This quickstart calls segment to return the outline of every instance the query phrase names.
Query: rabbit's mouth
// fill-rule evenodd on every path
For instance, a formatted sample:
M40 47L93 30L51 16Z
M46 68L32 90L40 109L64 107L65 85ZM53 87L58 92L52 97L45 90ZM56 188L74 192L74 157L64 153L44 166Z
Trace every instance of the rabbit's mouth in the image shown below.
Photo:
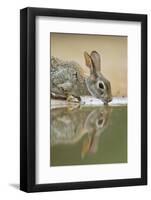
M102 99L103 103L106 105L113 100L111 99L113 98L109 98L107 99Z

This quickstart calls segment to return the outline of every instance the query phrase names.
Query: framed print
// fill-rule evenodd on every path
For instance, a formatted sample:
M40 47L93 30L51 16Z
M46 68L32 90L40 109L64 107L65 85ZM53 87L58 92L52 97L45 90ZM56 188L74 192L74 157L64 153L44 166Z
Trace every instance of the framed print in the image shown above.
M132 14L86 11L39 8L26 8L21 10L20 15L20 189L27 192L33 192L63 190L129 186L136 185L147 185L147 16L142 14Z

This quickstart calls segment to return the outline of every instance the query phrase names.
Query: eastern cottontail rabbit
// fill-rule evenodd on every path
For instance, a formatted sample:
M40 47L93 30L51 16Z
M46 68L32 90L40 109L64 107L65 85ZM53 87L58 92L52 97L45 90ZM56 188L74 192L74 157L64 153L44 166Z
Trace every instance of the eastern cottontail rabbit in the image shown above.
M111 101L112 100L111 87L110 82L102 75L101 70L101 65L100 56L98 52L94 51L92 51L90 55L86 52L84 52L85 61L86 65L90 70L90 75L85 77L83 69L76 63L74 62L65 62L54 57L51 58L51 95L52 97L69 99L69 97L74 97L80 100L80 96L91 95L102 100L105 104Z

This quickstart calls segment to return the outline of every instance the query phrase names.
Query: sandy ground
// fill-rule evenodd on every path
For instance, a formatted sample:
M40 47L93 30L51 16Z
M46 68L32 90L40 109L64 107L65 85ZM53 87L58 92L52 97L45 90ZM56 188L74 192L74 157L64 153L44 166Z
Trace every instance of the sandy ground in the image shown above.
M99 99L97 99L93 97L89 96L84 96L86 97L81 97L81 102L79 103L75 103L66 101L66 100L51 99L51 106L52 110L54 108L64 107L71 106L75 106L75 107L79 105L80 103L83 106L102 106L105 104ZM107 105L110 106L122 106L127 105L127 98L125 97L113 97L113 100Z

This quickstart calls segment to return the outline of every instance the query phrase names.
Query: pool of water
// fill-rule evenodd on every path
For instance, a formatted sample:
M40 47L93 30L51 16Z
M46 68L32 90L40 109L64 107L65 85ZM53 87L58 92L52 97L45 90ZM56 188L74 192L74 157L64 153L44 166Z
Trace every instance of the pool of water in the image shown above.
M50 142L50 166L58 166L77 165L100 164L122 163L126 163L128 158L127 157L127 104L119 105L117 106L112 105L108 106L96 106L70 107L70 106L51 109L51 119Z

